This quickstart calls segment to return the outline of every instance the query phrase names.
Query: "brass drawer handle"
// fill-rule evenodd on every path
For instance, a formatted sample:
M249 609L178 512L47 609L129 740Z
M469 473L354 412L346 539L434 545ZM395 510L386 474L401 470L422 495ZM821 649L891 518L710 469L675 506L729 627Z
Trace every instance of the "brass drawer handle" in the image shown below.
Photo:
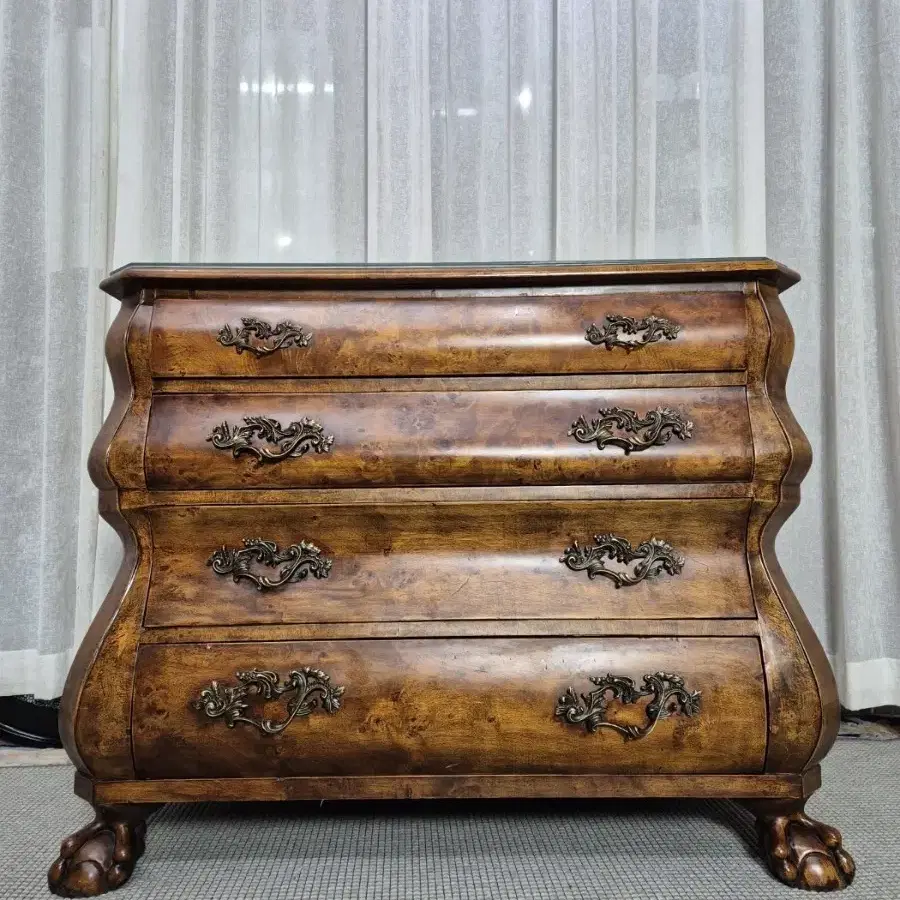
M674 340L681 330L681 326L665 318L651 315L641 319L625 316L607 315L605 325L602 330L593 323L586 329L586 340L597 346L605 346L609 351L617 347L622 348L629 352L663 339ZM634 340L622 340L620 334L634 337Z
M692 717L700 711L701 691L688 691L681 676L660 672L644 675L642 689L638 690L631 678L611 675L589 677L589 681L596 686L590 692L578 695L571 685L559 699L554 715L569 724L579 725L583 723L589 733L595 733L601 728L609 728L618 732L627 740L635 740L647 736L660 720L679 714ZM647 721L645 725L621 724L606 719L610 700L623 704L635 704L647 697L651 698L645 709Z
M259 591L278 589L288 584L304 580L311 574L318 579L328 578L334 561L325 557L320 549L310 542L302 541L280 550L275 542L255 539L244 539L242 549L233 549L223 546L212 553L206 564L218 575L231 575L235 583L245 579L254 583ZM253 563L270 567L281 566L276 578L254 573L249 569Z
M252 317L241 318L242 327L234 331L228 323L222 327L217 336L218 342L225 347L233 346L239 356L245 351L253 353L258 358L271 354L278 350L291 347L305 348L311 344L312 334L305 331L302 327L287 321L281 322L273 326L262 320Z
M207 439L217 449L230 450L236 459L243 453L251 454L262 462L272 462L302 456L312 449L316 454L329 453L334 443L334 436L325 433L322 425L308 417L292 422L284 429L276 419L260 416L249 416L243 418L244 426L232 425L226 422L214 427ZM253 439L275 444L274 448L257 446L252 443Z
M598 450L610 445L622 447L626 455L652 447L666 445L673 435L683 441L692 437L693 423L674 410L662 407L650 411L643 417L633 410L616 407L598 410L599 416L588 423L584 416L580 416L572 425L567 434L582 443L596 442Z
M681 572L685 561L684 557L666 542L655 538L642 542L635 550L626 539L610 534L599 534L594 537L595 545L582 547L576 541L566 549L559 561L573 571L586 570L590 579L602 576L612 580L617 588L634 585L646 579L655 577L664 572L674 576ZM627 566L635 563L631 572L611 568L607 561Z
M318 708L333 715L340 709L345 687L331 684L330 676L320 670L307 667L299 670L292 670L285 681L281 683L276 673L264 670L239 671L235 674L239 684L235 686L221 686L216 680L201 691L198 699L192 702L192 707L212 719L222 718L229 729L239 722L253 726L268 735L275 735L285 730L295 718L308 716ZM287 702L287 718L279 722L269 719L257 719L244 715L252 699L257 698L264 703L284 696L293 695Z

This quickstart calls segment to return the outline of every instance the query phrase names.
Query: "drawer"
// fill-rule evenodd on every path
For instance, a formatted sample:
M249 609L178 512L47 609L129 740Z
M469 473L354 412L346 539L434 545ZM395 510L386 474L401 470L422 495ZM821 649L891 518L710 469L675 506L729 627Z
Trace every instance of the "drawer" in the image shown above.
M482 619L613 619L751 617L755 615L746 562L745 539L750 500L445 503L162 507L148 510L155 555L144 622L148 626L224 625ZM269 543L244 545L248 538Z
M191 778L392 774L665 773L761 773L766 745L766 708L759 645L755 638L613 638L603 639L527 638L521 639L380 640L146 645L139 649L134 686L133 743L138 778Z
M206 294L197 299L158 299L152 315L151 372L160 377L323 376L360 376L570 373L739 370L746 366L747 327L744 295L738 290L697 289L536 291L437 292L433 295L289 294L246 293L242 296Z
M150 489L258 488L371 485L497 485L704 481L749 481L752 475L753 453L744 387L597 390L238 394L157 394L152 401L144 470Z

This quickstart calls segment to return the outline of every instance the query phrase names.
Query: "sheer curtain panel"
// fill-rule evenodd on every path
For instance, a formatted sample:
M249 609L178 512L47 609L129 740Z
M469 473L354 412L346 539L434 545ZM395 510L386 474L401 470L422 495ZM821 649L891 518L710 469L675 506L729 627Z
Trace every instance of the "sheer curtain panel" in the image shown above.
M29 422L28 476L3 471L7 502L2 529L2 693L26 689L53 694L91 608L110 582L117 553L96 537L95 495L83 475L85 451L99 423L103 382L99 340L106 313L93 288L105 268L130 261L417 262L750 255L767 253L801 270L805 281L785 297L798 335L790 398L817 454L799 512L784 529L778 546L789 577L833 659L846 706L900 703L900 485L900 395L898 391L898 84L899 0L289 0L72 0L1 6L0 141L3 313L8 336L30 322L39 342L12 341L1 410L9 434Z
M814 446L815 463L803 486L804 501L782 531L777 547L792 583L832 657L842 701L851 710L900 702L900 309L900 3L863 0L823 3L818 0L766 2L766 108L768 252L798 268L804 280L785 297L796 330L797 350L788 385L790 403Z
M685 0L619 2L571 0L283 0L178 2L174 0L124 0L120 17L120 147L115 259L328 262L533 260L763 253L765 244L763 15L761 3Z
M0 695L31 693L44 697L59 695L72 653L108 583L117 550L97 568L98 536L97 494L85 471L86 456L103 414L105 303L96 286L107 266L110 81L110 6L98 0L56 0L52 2L0 2L0 331L5 337L0 396L0 426L6 442L0 478Z

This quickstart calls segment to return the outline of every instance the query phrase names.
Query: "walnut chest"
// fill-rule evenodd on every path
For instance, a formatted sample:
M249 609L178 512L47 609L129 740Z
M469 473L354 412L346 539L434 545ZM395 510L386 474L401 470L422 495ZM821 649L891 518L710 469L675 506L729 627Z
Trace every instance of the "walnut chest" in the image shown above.
M89 462L103 511L127 548L122 568L73 665L62 706L63 741L77 768L76 791L96 807L96 820L66 840L50 872L50 888L66 896L96 894L124 883L143 849L146 810L162 802L319 798L532 797L727 797L747 802L757 814L763 852L776 876L797 886L827 889L849 884L854 868L835 830L805 816L804 801L819 785L819 762L836 737L839 704L827 660L772 554L775 534L795 505L811 453L785 402L784 385L794 339L778 296L798 276L767 258L624 264L394 268L125 266L102 284L123 303L106 348L117 397Z

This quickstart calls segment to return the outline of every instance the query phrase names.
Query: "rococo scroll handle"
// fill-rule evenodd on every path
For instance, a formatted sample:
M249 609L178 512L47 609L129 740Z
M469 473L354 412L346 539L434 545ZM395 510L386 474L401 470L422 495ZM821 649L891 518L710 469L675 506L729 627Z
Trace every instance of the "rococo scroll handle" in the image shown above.
M621 447L626 455L653 447L666 445L673 435L684 441L692 437L693 423L674 410L662 407L652 410L642 417L636 411L617 407L598 410L599 416L588 423L584 416L579 416L567 433L581 443L596 443L601 450L610 445Z
M688 691L682 676L661 672L644 675L642 688L638 689L631 678L611 675L590 677L589 681L596 686L589 693L577 694L572 686L560 697L554 715L569 724L577 725L584 724L589 733L594 733L601 728L609 728L619 733L627 740L635 740L647 736L660 720L679 714L692 717L700 711L700 691ZM641 725L621 724L607 718L610 702L627 705L641 703L644 698L650 698L645 707L646 723Z
M222 718L230 729L238 722L250 725L269 735L281 733L295 718L308 716L318 708L333 715L340 709L345 687L331 684L330 676L320 670L306 667L299 670L292 670L282 683L275 672L264 670L237 671L236 676L239 684L235 686L223 686L214 681L200 692L199 698L192 702L192 707L212 719ZM286 719L279 721L244 715L253 699L258 699L264 703L278 698L288 695Z
M681 326L665 318L652 315L640 319L617 315L606 315L606 325L601 330L593 322L586 330L585 340L596 346L604 346L609 350L616 348L622 348L629 352L664 339L673 341L681 330ZM623 339L623 335L634 339Z
M559 561L573 571L586 570L590 579L602 576L613 581L616 588L634 585L646 579L657 577L664 572L674 576L680 574L685 562L684 557L665 541L655 538L644 541L635 548L626 539L610 534L599 534L594 537L594 545L581 547L576 540L565 552ZM609 565L614 562L631 569L616 569Z
M290 423L284 428L277 420L262 416L249 416L243 418L244 426L232 425L227 422L215 426L207 439L216 449L232 451L232 455L237 458L243 453L253 455L261 462L276 462L284 459L301 457L311 450L318 454L329 453L334 443L334 436L325 433L322 425L307 417ZM255 439L275 446L258 446L253 443Z
M310 575L318 579L328 578L334 561L326 557L319 548L310 542L302 541L280 550L275 542L249 537L243 541L243 548L233 549L223 546L212 553L206 564L218 575L231 575L235 583L243 579L251 581L259 591L272 590L306 579ZM254 563L272 568L279 566L277 577L252 572L250 566Z
M225 347L234 346L238 356L245 351L253 353L257 358L271 354L281 349L293 347L304 348L310 346L312 334L305 331L302 327L287 321L278 323L274 327L262 320L252 317L245 317L241 319L242 326L236 330L227 324L222 327L217 336L218 342Z

